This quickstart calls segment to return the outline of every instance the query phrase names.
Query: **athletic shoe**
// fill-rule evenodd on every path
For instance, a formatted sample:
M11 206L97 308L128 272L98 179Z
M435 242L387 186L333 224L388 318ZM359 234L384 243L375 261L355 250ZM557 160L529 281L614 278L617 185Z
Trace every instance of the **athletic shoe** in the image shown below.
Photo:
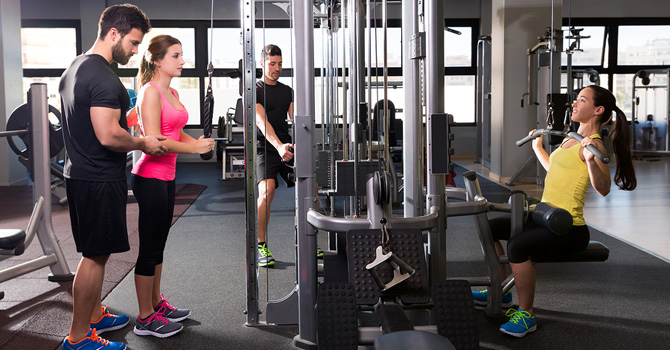
M324 251L317 245L316 249L317 251L317 258L323 258L324 254Z
M537 329L535 316L521 309L516 310L512 309L509 309L506 314L506 316L511 316L510 320L504 324L500 327L500 331L506 334L519 338L523 337L528 333L535 331Z
M275 264L275 260L272 256L272 254L267 247L267 246L264 242L264 244L258 246L258 250L259 254L258 259L258 266L263 267L271 266Z
M113 315L108 312L107 306L102 306L102 316L98 321L90 323L90 329L97 329L97 334L101 334L105 332L120 329L126 326L129 322L129 316L121 314L122 315Z
M126 349L126 345L121 342L111 342L98 336L96 333L96 329L90 329L85 338L75 343L71 343L68 336L64 339L62 347L63 350L122 350Z
M179 322L187 318L191 313L191 311L187 309L179 309L171 305L168 301L169 298L166 300L161 292L161 301L155 309L156 312L163 308L163 314L167 317L169 321L174 322Z
M183 329L183 325L177 322L171 322L162 312L164 308L162 308L154 313L143 321L138 317L136 321L136 324L133 330L135 334L142 336L150 335L161 338L165 338L174 335Z
M472 291L472 296L474 300L475 305L484 306L488 305L487 295L489 291L485 290L480 291ZM502 301L501 306L504 308L510 308L513 304L513 299L511 291L509 291L502 296Z

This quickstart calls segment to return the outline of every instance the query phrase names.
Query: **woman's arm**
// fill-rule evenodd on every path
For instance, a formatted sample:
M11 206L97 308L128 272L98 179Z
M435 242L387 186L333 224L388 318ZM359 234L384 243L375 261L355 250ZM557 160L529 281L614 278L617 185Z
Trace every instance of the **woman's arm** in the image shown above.
M534 151L536 156L540 163L547 172L550 166L549 155L544 149L542 141L544 137L541 135L536 138L532 140L532 148ZM529 133L531 134L534 133L535 129Z
M582 147L580 150L580 156L584 161L587 166L592 186L600 195L605 196L610 192L611 185L611 181L609 167L608 165L603 163L592 153L585 148L588 145L592 145L599 149L603 154L607 154L602 140L585 137L582 141Z
M159 91L153 86L147 85L143 90L141 97L140 114L145 135L161 135L161 120L162 100ZM204 136L196 140L189 136L181 129L179 141L168 138L161 142L167 147L169 153L196 154L205 153L213 149L213 139L209 138L205 140Z

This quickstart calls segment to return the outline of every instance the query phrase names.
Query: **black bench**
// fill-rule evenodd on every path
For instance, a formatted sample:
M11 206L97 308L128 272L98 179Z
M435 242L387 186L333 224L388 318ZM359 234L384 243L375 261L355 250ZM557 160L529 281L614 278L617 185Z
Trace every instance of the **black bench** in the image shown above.
M557 256L553 257L549 256L536 257L532 257L531 260L536 263L547 263L570 262L603 262L607 260L609 256L609 249L602 243L598 241L590 241L585 250L571 255L563 256Z
M19 255L23 253L25 248L24 243L26 236L25 231L20 229L0 229L0 250L13 251L13 255Z

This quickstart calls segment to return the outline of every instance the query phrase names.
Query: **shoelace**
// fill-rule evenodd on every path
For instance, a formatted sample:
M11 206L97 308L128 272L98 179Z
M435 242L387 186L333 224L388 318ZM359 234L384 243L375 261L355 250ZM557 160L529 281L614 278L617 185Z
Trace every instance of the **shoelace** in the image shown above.
M164 298L164 296L161 292L160 297L161 295L161 302L165 308L172 310L176 310L177 308L172 306L168 301L169 297L168 298Z
M109 341L103 338L99 337L96 333L96 329L94 329L93 328L91 337L92 341L100 343L106 346L107 345L109 345Z
M259 249L263 257L267 257L271 255L268 248L264 245L259 248Z
M532 318L532 316L527 311L521 310L521 311L513 309L509 309L506 313L506 316L511 316L511 318L509 321L515 324L519 324L520 321L523 321L524 326L528 329L528 325L526 323L525 319L528 318Z
M170 322L169 321L167 317L165 316L164 311L165 307L163 304L160 309L153 314L148 320L147 318L147 323L149 323L155 319L162 323L166 324Z
M108 312L108 308L107 310L108 305L102 307L102 317L109 316L109 317L113 317L115 318L119 316L115 315L114 315Z

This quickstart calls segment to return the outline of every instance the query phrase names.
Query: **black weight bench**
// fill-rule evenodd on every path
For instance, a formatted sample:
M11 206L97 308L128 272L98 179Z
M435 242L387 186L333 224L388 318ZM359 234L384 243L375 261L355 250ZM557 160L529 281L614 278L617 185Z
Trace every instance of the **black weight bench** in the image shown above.
M25 231L20 229L0 229L0 251L1 249L0 255L10 255L8 252L11 252L11 255L21 255L25 249L24 243L26 236Z
M582 251L571 255L563 256L558 256L532 257L531 260L536 263L548 263L571 262L603 262L607 260L609 256L609 249L602 243L598 241L590 241L587 247Z
M24 230L18 229L0 229L0 255L20 255L24 253L25 247L25 242L26 234ZM0 300L4 299L4 291L0 291Z

